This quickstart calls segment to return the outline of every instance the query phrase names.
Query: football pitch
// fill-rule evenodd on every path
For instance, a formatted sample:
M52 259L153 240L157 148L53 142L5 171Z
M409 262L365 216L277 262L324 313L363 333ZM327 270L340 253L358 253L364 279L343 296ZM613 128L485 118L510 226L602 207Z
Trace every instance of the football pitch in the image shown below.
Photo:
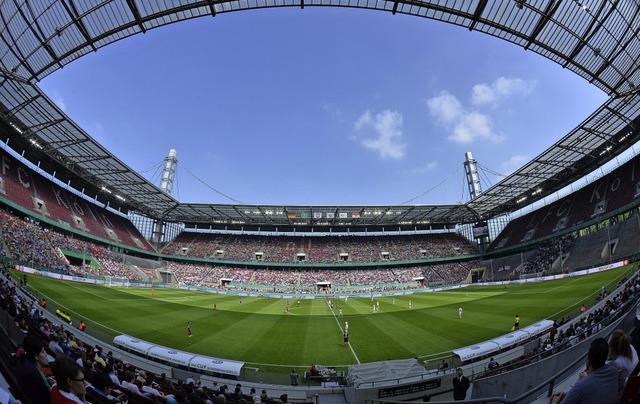
M552 281L506 286L472 286L454 290L392 297L333 299L333 311L326 299L282 299L250 298L173 289L152 289L113 287L64 281L32 275L28 277L29 290L41 298L46 297L51 309L60 308L68 312L76 326L81 318L85 321L89 332L94 331L110 343L114 335L127 334L157 344L203 355L246 362L248 366L289 369L293 367L306 368L313 364L342 367L352 364L384 360L417 357L420 361L449 357L452 350L490 339L510 332L516 313L521 317L521 328L543 319L556 319L567 314L576 316L582 303L590 308L603 285L611 292L622 278L632 276L628 266L595 274ZM346 320L349 324L350 348L343 345L343 331ZM187 320L192 322L193 337L187 337ZM463 309L462 319L458 315L459 306ZM379 310L373 313L373 305L379 305ZM285 313L288 302L291 309ZM339 308L344 314L339 318Z

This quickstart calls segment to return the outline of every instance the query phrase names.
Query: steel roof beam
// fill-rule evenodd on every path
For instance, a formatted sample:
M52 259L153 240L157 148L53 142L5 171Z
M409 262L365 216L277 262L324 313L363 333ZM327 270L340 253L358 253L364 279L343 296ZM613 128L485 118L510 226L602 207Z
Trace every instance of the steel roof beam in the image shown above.
M143 33L146 33L146 29L142 21L141 15L135 2L135 0L126 0L126 2L135 20Z
M207 3L209 7L212 17L215 17L216 15L215 4L214 0L208 0Z
M75 25L78 29L83 37L85 38L86 43L81 46L89 45L95 52L97 49L94 44L94 41L91 37L86 27L82 21L79 13L75 5L74 0L68 0L68 6L67 1L63 0L61 3L71 18L71 23ZM62 54L58 60L62 60L66 58L66 56ZM45 70L50 68L51 64L48 64ZM58 31L58 35L60 35L62 31Z
M487 0L480 0L473 15L472 22L468 27L469 31L473 31L477 23L485 9L488 2Z
M14 66L11 70L13 72L17 72L18 66L22 65L29 73L33 78L34 73L29 65L26 60L27 60L21 49L18 48L14 50L14 49L4 36L4 34L0 34L0 36L8 49L21 64ZM12 34L11 30L2 30L2 33L6 32L10 39L12 43L16 43L16 40ZM2 20L4 26L9 26L4 14L5 13L0 13L0 17ZM17 5L15 6L19 9Z
M58 60L57 56L50 45L48 43L38 23L37 18L34 18L34 14L32 10L30 2L24 2L30 14L31 18L34 22L34 24L27 23L28 20L24 12L16 0L13 1L22 18L25 23L29 28L33 35L39 40L41 45L53 60ZM28 56L32 55L36 52L37 48L34 49ZM58 67L62 67L62 63L58 63ZM35 23L37 30L32 27Z
M626 115L622 114L619 110L610 108L609 106L605 106L605 107L611 114L616 116L621 120L627 125L635 129L634 125L632 120L627 117Z
M599 31L593 27L599 28L596 26L597 20L596 18L592 18L588 26L585 30L585 34L571 52L568 57L568 60L573 60L579 53L584 47L588 45L588 41ZM600 12L604 6L605 2L602 2L599 8ZM605 60L605 64L608 62Z
M600 76L607 68L611 68L622 77L625 77L623 72L619 68L615 66L613 62L618 58L621 53L626 52L626 45L623 45L617 37L607 29L606 22L616 10L616 2L600 2L600 6L596 15L592 15L593 20L597 23L596 28L594 31L594 36L600 28L605 31L617 45L618 53L613 48L611 54L606 57L602 53L602 49L590 47L595 54L603 58L603 64L594 73L595 76ZM602 20L598 20L604 8L605 4L609 4L610 8L607 14L603 18ZM619 86L616 83L613 87L613 93L617 95ZM590 13L587 8L586 12ZM630 43L631 39L626 43Z
M82 138L78 138L72 139L74 138L63 139L55 140L57 139L46 138L46 142L51 145L60 145L58 146L61 150L69 147L87 143L90 140ZM67 121L63 118L56 120L52 121L54 125L58 125L62 123ZM105 157L109 157L105 155Z
M540 33L551 19L557 10L561 2L556 0L552 0L547 3L546 8L540 16L537 23L528 39L528 43L524 46L523 46L525 50L528 50L530 46L534 43Z

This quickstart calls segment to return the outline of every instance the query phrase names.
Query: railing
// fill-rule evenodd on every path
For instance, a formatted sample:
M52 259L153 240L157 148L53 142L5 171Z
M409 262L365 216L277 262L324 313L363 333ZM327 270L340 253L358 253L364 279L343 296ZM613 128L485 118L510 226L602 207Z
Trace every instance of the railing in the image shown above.
M564 380L577 370L576 369L583 365L587 354L586 352L578 357L568 365L560 371L546 380L517 397L513 398L508 398L505 396L488 397L458 401L446 401L438 400L437 402L442 404L457 403L484 403L488 404L493 403L516 404L529 403L534 401L541 395L543 390L547 387L547 396L550 397L557 382ZM425 400L413 401L376 400L366 399L364 404L394 404L423 403ZM430 399L441 395L450 394L452 390L446 390L430 396Z

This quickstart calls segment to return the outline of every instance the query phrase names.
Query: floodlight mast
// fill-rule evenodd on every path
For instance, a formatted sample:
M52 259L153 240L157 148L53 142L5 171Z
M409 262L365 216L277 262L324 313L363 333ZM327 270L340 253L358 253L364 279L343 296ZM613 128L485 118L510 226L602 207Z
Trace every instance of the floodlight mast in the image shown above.
M466 152L464 166L470 197L471 201L482 193L482 189L479 177L479 174L476 161L473 157L471 152ZM479 246L482 253L484 253L485 249L489 242L488 232L487 235L482 235L474 236ZM480 220L477 224L480 228L484 227L487 228L487 222L483 222L481 217L477 218ZM474 225L472 231L475 231L476 225Z
M466 175L469 192L470 196L470 200L472 200L476 197L482 193L482 189L479 177L476 160L473 157L471 152L465 152L465 158L464 167Z
M178 160L177 159L177 152L175 149L171 149L168 156L164 160L165 163L160 186L161 190L170 195L171 195Z
M175 149L171 149L168 156L164 160L164 167L161 179L160 188L161 190L171 196L178 160L177 159L177 152ZM156 246L159 247L164 237L164 222L160 220L155 220L152 239Z

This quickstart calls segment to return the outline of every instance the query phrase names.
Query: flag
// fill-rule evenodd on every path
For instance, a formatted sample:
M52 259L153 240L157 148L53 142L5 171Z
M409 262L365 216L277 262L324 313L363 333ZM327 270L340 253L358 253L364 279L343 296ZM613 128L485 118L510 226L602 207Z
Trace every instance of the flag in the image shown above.
M352 212L351 215L352 218L360 218L360 212Z
M346 212L340 212L339 214L339 218L344 219L342 218L346 219L348 216Z
M335 217L335 213L333 212L327 212L326 214L326 218L329 219L334 219Z
M296 218L296 214L294 213L288 213L287 215L289 219L293 219Z
M316 219L321 219L322 217L322 212L314 212L313 214L313 218Z

